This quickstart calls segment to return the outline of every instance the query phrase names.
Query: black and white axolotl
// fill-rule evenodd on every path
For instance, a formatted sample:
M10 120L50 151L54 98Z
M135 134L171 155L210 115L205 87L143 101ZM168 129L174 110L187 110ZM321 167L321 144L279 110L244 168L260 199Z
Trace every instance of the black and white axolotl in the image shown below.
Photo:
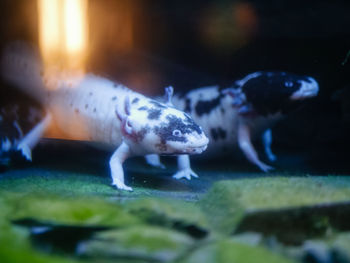
M153 154L167 155L182 154L200 154L207 148L208 140L201 127L197 125L189 115L170 106L144 96L110 80L92 75L85 75L81 76L63 72L47 76L42 73L42 67L37 55L28 47L21 44L9 47L2 60L2 72L5 79L32 95L43 104L48 114L32 130L17 143L17 147L27 159L31 159L31 150L46 131L55 127L55 137L64 139L90 141L98 144L98 147L104 146L110 149L117 149L113 154L109 162L113 184L119 189L132 190L132 188L125 185L122 164L129 156Z
M173 97L172 102L176 108L183 110L192 116L192 117L203 129L210 139L207 151L200 157L211 156L216 156L226 152L240 148L248 160L259 167L263 171L267 172L273 168L260 160L256 151L251 141L262 136L263 145L267 156L270 161L274 161L277 157L271 152L272 135L270 127L277 121L281 119L285 114L296 106L298 101L313 97L318 94L319 87L317 82L314 78L306 76L301 76L285 72L266 72L262 71L250 74L242 79L235 82L232 86L223 88L218 86L213 86L195 89L183 95ZM190 180L191 176L198 177L191 169L188 155L183 155L178 157L178 161L179 171L173 176L176 178L186 178ZM146 157L149 164L156 166L163 166L160 161L158 156L152 155ZM168 104L171 94L171 88L168 91Z

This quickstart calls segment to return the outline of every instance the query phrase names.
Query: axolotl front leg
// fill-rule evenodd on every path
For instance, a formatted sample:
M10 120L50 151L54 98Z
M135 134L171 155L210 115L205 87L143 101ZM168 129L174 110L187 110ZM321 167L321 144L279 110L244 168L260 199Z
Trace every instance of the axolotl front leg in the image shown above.
M177 158L177 162L178 170L172 177L175 179L179 179L177 180L184 178L190 181L192 177L198 178L198 176L191 168L189 155L184 154L182 155L178 155ZM165 169L165 165L161 163L160 158L160 156L156 154L150 154L145 156L146 162L150 165L158 168Z
M188 180L191 180L191 176L192 177L198 178L198 176L191 168L190 163L190 159L189 155L184 154L178 156L177 159L178 170L173 176L173 178L178 179L178 180L184 178ZM165 165L161 163L160 158L160 156L156 154L150 154L145 156L146 162L151 166L163 169L165 168ZM171 100L172 100L173 93L174 91L172 86L170 86L165 88L165 104L169 106L174 106Z
M124 142L122 142L122 143L113 154L111 158L109 163L111 172L112 180L112 185L116 186L119 189L124 190L131 191L134 190L130 187L125 185L124 180L124 175L123 166L122 168L123 163L131 154L131 152L129 146Z
M128 95L124 102L124 111L122 111L117 107L115 112L120 122L121 122L120 131L122 135L122 143L112 155L109 162L112 180L112 185L117 187L119 190L133 191L133 189L124 183L124 174L123 165L124 161L132 155L131 147L126 143L125 138L128 134L132 134L133 131L131 126L128 125L130 113L130 103Z

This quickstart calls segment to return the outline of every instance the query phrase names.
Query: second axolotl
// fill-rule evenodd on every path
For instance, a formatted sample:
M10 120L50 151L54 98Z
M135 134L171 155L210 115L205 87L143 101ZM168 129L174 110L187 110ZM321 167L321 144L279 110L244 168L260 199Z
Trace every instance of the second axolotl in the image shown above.
M2 60L2 72L5 79L25 91L39 101L45 108L47 113L45 118L40 122L25 136L17 140L16 144L12 146L21 151L27 159L31 160L31 150L47 130L55 130L55 138L86 141L97 143L99 147L104 146L110 149L116 149L109 162L113 185L119 189L132 190L129 186L125 185L122 164L129 156L153 154L167 155L190 154L200 154L207 148L208 140L201 127L197 125L189 115L168 105L156 101L131 90L122 85L103 78L88 74L82 76L65 72L48 76L42 73L43 69L37 54L30 48L22 44L9 47ZM6 149L11 148L11 142L7 140Z
M265 172L273 168L261 161L251 141L261 136L266 154L270 161L274 161L276 157L271 150L272 137L271 128L275 122L279 120L289 111L299 105L298 102L308 98L312 98L318 94L319 88L317 81L311 77L298 75L286 72L274 72L262 71L252 73L237 81L227 87L213 86L194 89L182 95L174 95L171 101L175 107L182 110L191 115L194 120L201 126L210 139L207 151L201 157L208 157L231 153L239 149L242 150L247 159ZM189 156L183 155L178 157L178 163L179 171L173 176L178 179L183 178L189 179L193 176L198 177L191 169ZM146 157L147 162L153 166L164 167L156 155L151 155ZM168 89L167 101L169 105L172 91Z

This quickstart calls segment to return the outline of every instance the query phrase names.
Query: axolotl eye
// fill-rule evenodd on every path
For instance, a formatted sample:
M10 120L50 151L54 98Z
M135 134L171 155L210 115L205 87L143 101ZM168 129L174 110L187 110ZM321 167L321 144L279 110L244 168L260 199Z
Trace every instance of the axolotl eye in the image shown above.
M173 136L180 137L182 134L183 133L179 130L177 129L173 131L172 134Z

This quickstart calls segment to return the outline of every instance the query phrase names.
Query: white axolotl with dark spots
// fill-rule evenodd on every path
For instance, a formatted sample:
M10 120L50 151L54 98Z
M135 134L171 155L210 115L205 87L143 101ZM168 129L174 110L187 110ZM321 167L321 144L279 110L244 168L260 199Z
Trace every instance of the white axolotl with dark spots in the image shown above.
M319 87L317 82L314 78L306 76L301 76L285 72L266 72L262 71L250 74L242 79L235 82L232 86L228 87L211 86L193 90L184 95L172 97L172 102L176 108L183 110L192 116L196 123L198 123L209 137L210 141L207 152L200 157L212 156L216 156L224 153L228 153L240 148L248 160L259 167L263 171L267 172L273 168L260 160L256 151L252 143L252 139L256 139L261 136L267 157L272 162L276 160L276 156L272 153L271 149L272 137L271 128L274 123L279 120L289 111L297 106L299 101L316 96L318 93ZM190 180L191 176L198 177L191 169L188 155L178 156L179 172L173 176L177 178L186 178ZM147 157L149 163L158 166L163 166L160 161L158 156L152 155ZM170 89L168 96L168 105L171 94Z
M116 149L109 162L113 184L119 189L132 190L132 188L125 185L122 164L129 156L153 154L167 155L182 154L200 154L207 148L208 139L202 130L189 115L168 105L156 101L131 90L122 85L103 78L92 75L79 76L65 73L48 77L40 73L42 69L38 56L28 47L21 45L14 45L6 51L2 61L2 69L3 75L6 79L38 99L47 111L47 116L18 143L17 147L27 159L31 160L31 150L46 131L55 128L55 138L86 141L97 143L99 147L106 147L110 149Z

